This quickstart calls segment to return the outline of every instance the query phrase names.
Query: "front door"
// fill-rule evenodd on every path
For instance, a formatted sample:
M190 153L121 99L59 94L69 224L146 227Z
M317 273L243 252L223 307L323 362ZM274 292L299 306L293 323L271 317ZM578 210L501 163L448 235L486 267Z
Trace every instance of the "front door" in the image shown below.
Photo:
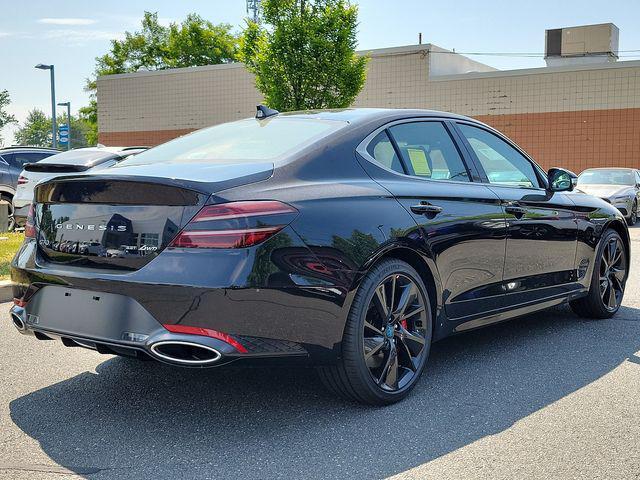
M489 130L470 124L458 123L458 128L474 155L481 174L493 192L501 199L507 222L507 244L504 271L504 282L508 305L517 306L565 295L570 290L578 287L575 283L577 279L576 265L577 227L574 205L566 194L548 191L537 167L514 146Z

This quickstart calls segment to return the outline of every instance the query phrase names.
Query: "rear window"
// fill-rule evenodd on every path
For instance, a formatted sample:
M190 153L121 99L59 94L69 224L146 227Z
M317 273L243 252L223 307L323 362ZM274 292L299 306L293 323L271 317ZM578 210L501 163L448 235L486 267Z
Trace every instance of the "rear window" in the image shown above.
M327 120L276 117L262 120L250 119L222 124L197 131L148 150L120 163L121 166L140 165L161 162L184 163L198 163L203 162L218 163L245 161L269 160L284 156L345 126L346 122Z
M92 165L118 156L111 151L96 149L77 149L63 152L49 157L41 163L48 164L77 165Z

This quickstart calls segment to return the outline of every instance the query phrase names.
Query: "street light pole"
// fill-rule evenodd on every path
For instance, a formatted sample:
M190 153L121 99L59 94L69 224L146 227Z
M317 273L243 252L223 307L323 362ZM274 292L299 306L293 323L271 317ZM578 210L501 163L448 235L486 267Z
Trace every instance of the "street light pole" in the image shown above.
M57 137L56 114L55 87L55 82L54 65L38 64L34 67L43 70L50 70L51 90L52 119L52 144L53 148L57 148Z
M59 106L66 106L67 108L67 125L68 133L67 150L71 150L71 122L70 105L70 101L66 102L62 102L57 104Z

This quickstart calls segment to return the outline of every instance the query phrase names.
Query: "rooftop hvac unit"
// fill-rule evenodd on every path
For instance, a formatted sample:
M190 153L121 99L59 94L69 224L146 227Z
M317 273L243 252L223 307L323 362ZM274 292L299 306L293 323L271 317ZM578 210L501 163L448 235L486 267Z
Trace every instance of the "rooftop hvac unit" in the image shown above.
M618 59L619 29L611 23L591 25L545 30L545 59L548 66L554 66L572 64L587 64L613 62Z

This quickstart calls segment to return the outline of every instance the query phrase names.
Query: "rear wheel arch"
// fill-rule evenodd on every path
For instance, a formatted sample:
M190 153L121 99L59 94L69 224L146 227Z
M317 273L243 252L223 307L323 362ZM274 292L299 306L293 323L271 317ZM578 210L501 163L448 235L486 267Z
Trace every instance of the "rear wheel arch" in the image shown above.
M434 336L437 329L437 314L440 304L440 300L442 291L439 276L423 257L414 250L403 246L395 246L380 253L369 262L363 275L381 262L388 259L396 259L404 261L417 271L426 287L430 302Z

